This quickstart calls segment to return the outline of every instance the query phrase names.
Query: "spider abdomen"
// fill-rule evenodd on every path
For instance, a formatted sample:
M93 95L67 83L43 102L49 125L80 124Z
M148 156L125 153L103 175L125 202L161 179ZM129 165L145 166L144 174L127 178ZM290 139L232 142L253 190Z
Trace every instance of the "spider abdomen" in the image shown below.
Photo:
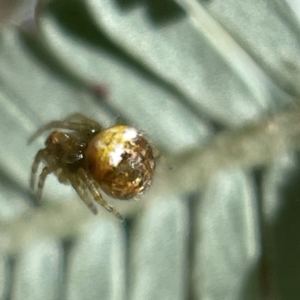
M85 159L86 167L89 171L91 175L98 183L103 191L107 194L115 198L122 199L129 199L139 195L148 187L151 185L155 169L155 161L152 149L150 145L139 131L132 127L124 125L118 125L102 131L95 135L89 143L85 152Z

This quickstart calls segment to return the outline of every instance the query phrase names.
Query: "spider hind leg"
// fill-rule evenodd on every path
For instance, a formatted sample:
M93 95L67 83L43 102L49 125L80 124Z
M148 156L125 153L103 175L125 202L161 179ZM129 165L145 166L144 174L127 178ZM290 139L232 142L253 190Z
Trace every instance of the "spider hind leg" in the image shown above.
M123 218L119 212L112 206L105 201L102 196L96 185L93 180L91 180L85 171L81 168L78 171L79 176L80 174L81 179L84 183L90 192L96 202L97 202L102 206L108 211L112 213L118 218L122 220L123 220Z
M89 198L84 185L81 181L74 177L73 177L69 179L72 186L80 198L93 213L97 215L98 211L96 207L93 203Z
M103 129L101 125L97 122L94 120L87 117L81 113L74 113L66 118L65 121L83 123L86 125L84 126L90 126L91 128L96 130L99 131Z

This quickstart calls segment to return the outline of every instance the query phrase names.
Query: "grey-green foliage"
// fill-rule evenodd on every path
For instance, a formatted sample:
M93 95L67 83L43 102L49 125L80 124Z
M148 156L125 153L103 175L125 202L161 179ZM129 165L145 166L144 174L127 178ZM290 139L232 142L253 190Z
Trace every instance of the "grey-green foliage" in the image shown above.
M297 106L300 50L299 35L299 6L293 2L255 0L247 1L190 0L164 1L71 0L67 1L39 1L34 25L31 18L16 26L2 25L0 39L0 299L150 299L229 299L299 299L300 251L298 237L300 208L298 183L299 159L295 151L299 146L299 110ZM42 207L33 208L34 198L28 187L28 179L33 156L42 145L43 137L28 147L27 139L39 126L53 119L60 119L74 112L81 112L107 126L117 122L127 122L141 129L149 139L170 161L174 168L168 171L162 160L153 186L139 202L112 203L130 220L125 224L118 221L101 208L98 216L91 215L72 190L59 184L54 176L47 179ZM100 97L104 89L107 97ZM282 113L289 105L292 109Z

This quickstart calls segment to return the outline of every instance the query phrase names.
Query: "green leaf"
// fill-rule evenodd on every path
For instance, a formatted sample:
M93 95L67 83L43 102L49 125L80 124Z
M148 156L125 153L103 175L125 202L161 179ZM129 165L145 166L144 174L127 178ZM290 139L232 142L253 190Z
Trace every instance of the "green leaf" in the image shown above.
M59 1L39 2L35 29L29 26L4 27L0 34L0 241L0 297L18 299L141 299L295 299L299 292L297 286L299 264L297 240L299 207L297 183L299 162L291 153L299 148L299 108L295 105L289 112L281 113L287 104L291 104L298 93L298 67L294 57L299 57L298 20L286 3L259 1L236 2L180 0L166 2L129 0L101 1ZM31 145L27 145L30 135L42 125L52 120L59 120L75 112L80 112L95 119L105 126L125 122L142 130L150 141L164 156L159 162L153 185L138 202L107 199L126 216L126 222L121 223L99 206L99 216L92 216L70 187L61 185L55 176L49 176L45 185L43 202L38 208L28 184L34 154L43 146L45 135ZM175 168L171 171L166 168L165 160ZM258 165L263 166L258 173L253 171Z

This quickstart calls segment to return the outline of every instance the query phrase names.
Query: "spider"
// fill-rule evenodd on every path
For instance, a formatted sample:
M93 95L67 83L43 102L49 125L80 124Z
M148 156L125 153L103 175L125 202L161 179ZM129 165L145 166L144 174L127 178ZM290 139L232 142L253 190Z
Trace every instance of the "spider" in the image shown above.
M151 185L155 169L155 160L152 148L142 134L134 128L126 125L118 125L105 129L95 121L79 113L72 115L61 121L53 121L38 129L29 140L29 144L47 130L53 130L45 141L45 148L38 150L32 165L30 185L34 191L38 169L41 162L45 165L38 177L36 194L38 199L41 199L43 189L46 177L53 172L56 176L59 182L71 185L82 200L95 215L98 211L92 200L93 199L118 218L122 219L121 214L102 197L102 190L108 195L118 199L125 200L141 195L145 189Z

